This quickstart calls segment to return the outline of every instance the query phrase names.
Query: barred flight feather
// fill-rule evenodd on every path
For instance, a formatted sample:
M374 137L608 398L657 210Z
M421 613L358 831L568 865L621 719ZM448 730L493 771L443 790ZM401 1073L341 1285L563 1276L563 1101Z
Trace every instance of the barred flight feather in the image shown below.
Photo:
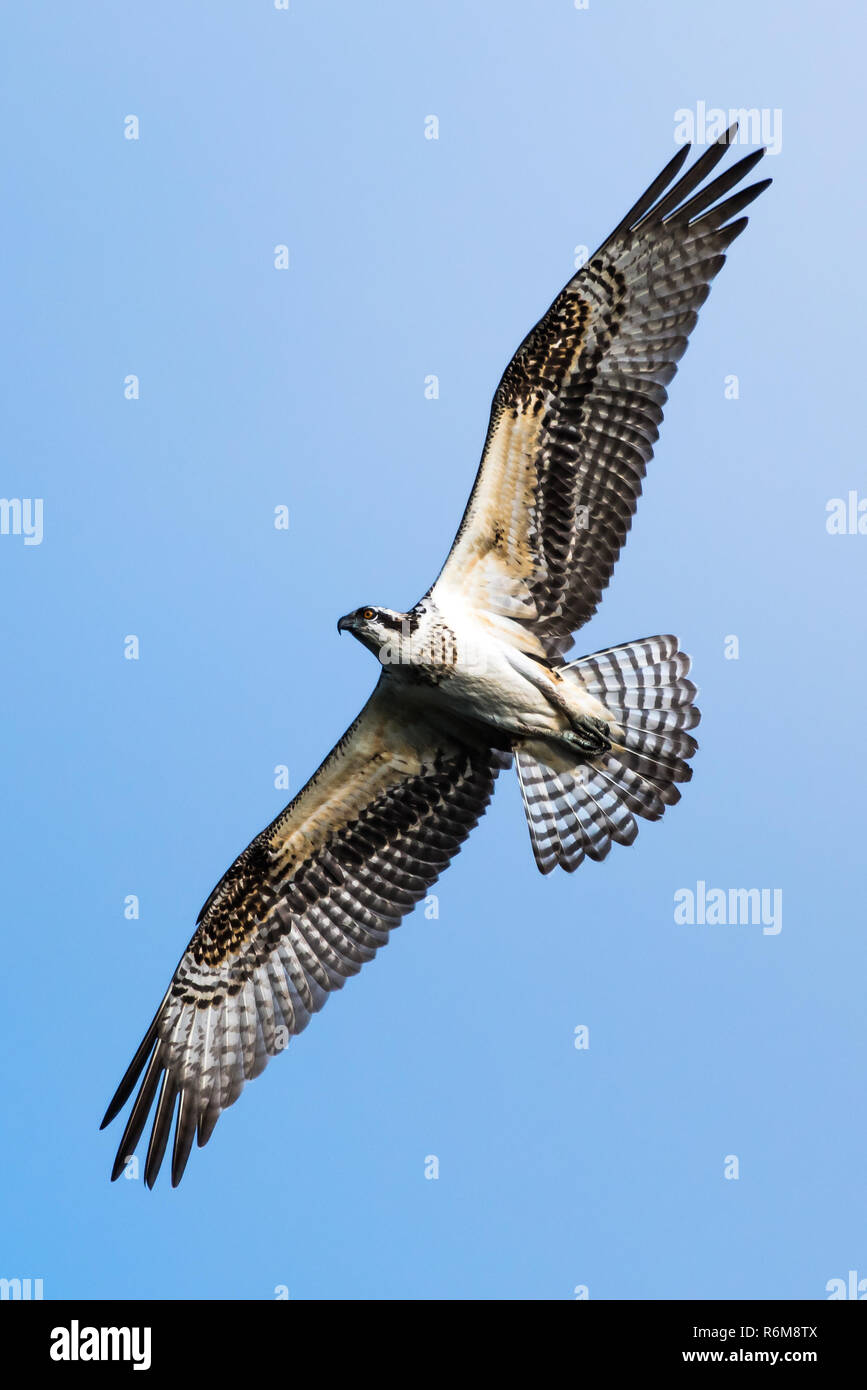
M762 179L726 199L726 194L754 168L764 151L750 153L702 188L698 187L723 157L737 129L733 126L677 179L690 149L680 150L598 250L572 278L519 347L494 396L481 466L454 544L431 593L434 598L452 593L481 610L511 619L512 641L555 659L572 645L573 633L594 614L629 530L656 439L669 384L728 248L748 222L736 217L771 181ZM513 608L516 595L528 606L526 617Z
M242 853L209 898L163 1002L108 1109L103 1124L114 1118L145 1074L118 1148L112 1177L119 1176L140 1139L156 1099L154 1121L145 1164L145 1181L152 1187L164 1157L173 1119L175 1124L171 1183L180 1182L195 1133L204 1145L223 1110L327 1001L388 939L389 933L435 882L485 809L498 772L511 758L453 720L448 735L395 709L382 681L361 716L292 804Z

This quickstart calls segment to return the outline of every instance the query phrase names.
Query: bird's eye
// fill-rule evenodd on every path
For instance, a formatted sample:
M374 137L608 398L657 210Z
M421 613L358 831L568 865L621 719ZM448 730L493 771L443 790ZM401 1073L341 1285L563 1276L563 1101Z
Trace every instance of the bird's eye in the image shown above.
M375 611L371 608L365 608L362 613L362 616L365 621L371 621L375 616Z

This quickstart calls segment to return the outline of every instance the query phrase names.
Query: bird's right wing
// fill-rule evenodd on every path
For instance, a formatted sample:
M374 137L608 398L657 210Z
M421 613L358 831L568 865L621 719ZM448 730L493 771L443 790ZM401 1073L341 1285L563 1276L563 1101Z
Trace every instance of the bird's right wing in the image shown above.
M457 721L442 729L394 704L384 675L363 711L301 793L239 856L209 897L165 997L105 1115L103 1127L117 1115L145 1072L115 1159L113 1179L120 1174L138 1142L156 1099L156 1108L144 1177L153 1186L176 1115L171 1182L179 1183L195 1136L204 1145L222 1111L236 1100L245 1082L258 1074L338 988L387 942L390 931L427 891L458 850L487 805L498 770L510 761Z
M762 150L745 157L707 184L704 179L724 156L737 128L736 124L677 178L690 149L686 146L670 161L597 252L568 283L516 352L495 393L481 465L455 542L431 595L443 610L456 603L483 615L507 641L554 658L571 646L571 634L593 615L629 530L661 422L666 390L728 247L747 224L739 214L771 180L760 181L727 196L762 157Z

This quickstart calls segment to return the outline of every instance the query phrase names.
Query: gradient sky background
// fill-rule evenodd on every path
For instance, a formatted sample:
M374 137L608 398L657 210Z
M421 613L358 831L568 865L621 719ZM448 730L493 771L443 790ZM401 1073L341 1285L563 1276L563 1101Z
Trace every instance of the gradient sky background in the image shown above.
M826 502L867 488L862 436L864 285L854 239L864 227L863 23L850 7L734 0L724 8L685 3L435 3L185 3L117 4L21 4L5 17L6 230L3 496L44 498L43 544L1 535L5 804L2 865L5 928L1 1276L43 1278L45 1297L270 1298L284 1284L293 1298L571 1298L580 1284L595 1298L824 1297L828 1279L867 1274L864 1081L864 536L827 534ZM274 766L288 764L293 795L358 711L377 675L370 655L334 631L337 616L365 602L410 607L440 568L473 481L493 389L514 348L572 272L573 247L597 245L674 151L675 111L697 105L781 109L782 151L764 162L774 179L716 284L678 376L634 531L581 651L671 630L693 656L703 718L694 780L678 807L605 862L542 880L535 868L513 776L439 887L440 919L418 913L229 1112L178 1188L107 1178L122 1126L98 1134L102 1112L157 1006L203 901L230 861L289 798L274 787ZM697 884L782 889L783 930L675 924L674 892ZM290 246L289 272L273 269L275 244ZM141 399L123 399L126 374L139 374ZM123 139L126 115L140 117L140 141ZM272 527L279 503L290 506L289 532ZM140 637L141 660L123 659L129 633ZM440 399L424 399L426 374L440 376ZM123 918L129 893L141 897L140 920ZM423 138L427 115L440 117L439 141ZM590 1026L590 1050L572 1045L579 1024ZM740 1179L724 1179L726 1155L738 1155Z

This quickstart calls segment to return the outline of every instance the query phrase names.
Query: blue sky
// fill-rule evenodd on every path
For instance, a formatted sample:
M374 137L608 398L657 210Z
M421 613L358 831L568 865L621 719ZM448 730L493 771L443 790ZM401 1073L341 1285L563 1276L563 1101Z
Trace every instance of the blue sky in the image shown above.
M733 0L724 10L684 3L403 3L189 3L18 6L6 19L7 242L2 496L44 500L42 544L3 534L4 886L2 1276L43 1278L45 1297L291 1298L572 1298L580 1285L594 1298L824 1297L828 1280L867 1270L865 1222L863 807L864 536L827 533L828 501L867 493L860 415L864 286L852 233L864 225L862 20L841 8ZM408 608L439 570L473 480L493 389L514 348L571 273L575 245L597 245L674 150L675 112L701 104L780 111L781 150L764 161L774 178L715 286L677 378L633 533L582 651L671 630L693 656L703 715L694 779L679 806L604 863L543 879L536 873L513 777L440 885L438 920L417 914L221 1121L178 1189L107 1178L121 1127L99 1135L98 1121L163 992L203 901L232 858L289 798L273 781L283 763L295 792L357 712L377 675L369 654L335 634L336 617L365 602ZM675 923L674 895L698 884L780 890L783 929ZM140 660L124 660L126 635L139 637ZM272 526L277 505L289 506L289 531ZM140 919L124 919L126 895L139 896ZM289 270L274 270L277 244L289 246ZM124 399L127 375L139 376L140 399Z

